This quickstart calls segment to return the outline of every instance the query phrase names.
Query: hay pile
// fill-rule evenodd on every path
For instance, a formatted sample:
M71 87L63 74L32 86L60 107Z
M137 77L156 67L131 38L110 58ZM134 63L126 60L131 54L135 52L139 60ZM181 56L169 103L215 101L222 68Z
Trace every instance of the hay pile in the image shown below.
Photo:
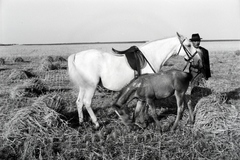
M23 58L19 57L16 57L14 60L14 62L24 62Z
M47 71L56 69L56 68L53 64L52 62L48 61L42 60L40 66L39 65L39 70L43 71Z
M62 68L59 62L53 62L53 64L55 68L55 70L57 70Z
M56 56L55 59L55 61L66 62L66 59L60 56Z
M233 105L226 103L225 99L225 95L214 93L207 97L203 98L197 103L196 108L196 112L195 123L193 127L193 132L197 139L193 149L198 152L196 153L201 153L200 157L204 154L204 158L213 159L239 159L239 155L240 133L240 117L239 110Z
M5 64L5 60L2 58L0 58L0 65L4 65Z
M9 157L9 153L13 154L17 157L21 159L53 159L57 158L59 154L70 142L72 137L78 137L78 132L68 126L67 122L61 119L59 114L53 110L43 105L39 105L38 103L34 103L33 105L28 107L22 108L15 112L10 115L10 120L4 124L3 137L5 150L9 151L5 154L5 158Z
M215 93L207 97L201 99L197 104L195 108L195 118L194 131L202 131L215 134L225 134L231 132L234 136L236 138L240 140L240 116L239 111L235 106L228 104L225 103L225 95L220 95Z
M43 71L56 70L61 68L60 64L57 62L53 62L53 58L49 56L45 58L41 60L41 61L40 65L38 69L41 71Z
M8 79L11 80L26 79L33 77L35 76L31 73L31 72L23 70L13 70L9 76Z
M24 84L20 85L18 85L12 89L11 94L10 93L11 97L11 98L28 97L33 97L38 96L44 93L49 89L47 87L41 80L37 79L29 79L25 81Z
M52 56L46 56L48 57L44 57L43 60L44 61L54 62L54 60Z
M240 56L240 50L236 50L235 53L235 55Z
M50 108L59 113L62 113L65 108L67 105L65 101L59 93L50 93L52 94L47 94L40 97L35 101L34 105L47 107Z

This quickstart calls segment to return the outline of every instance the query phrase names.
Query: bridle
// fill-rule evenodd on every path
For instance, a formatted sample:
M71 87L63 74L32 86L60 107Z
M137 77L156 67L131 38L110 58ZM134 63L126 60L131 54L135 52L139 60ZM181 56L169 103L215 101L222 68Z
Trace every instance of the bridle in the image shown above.
M183 45L183 43L186 39L185 38L182 42L181 39L178 37L179 40L181 45L179 49L178 54L179 54L182 48L183 48L185 52L188 57L188 59L184 58L185 60L186 62L187 60L187 63L184 68L183 71L185 70L188 65L189 62L191 64L194 57L197 53L197 51L192 55L188 49Z
M190 64L190 68L189 67L190 72L194 72L197 74L192 78L192 82L201 72L200 73L199 69L196 69L199 71L192 70L191 68L195 68L192 66L193 59L194 57L197 53L197 51L192 55L188 49L183 45L183 43L186 39L185 38L182 42L180 39L179 37L179 40L181 45L178 52L178 55L181 49L182 48L183 48L185 52L188 57L188 59L184 58L187 62L183 70L184 71L188 65L189 64Z
M188 59L184 58L187 63L184 68L183 71L185 70L189 62L191 65L192 61L192 60L197 53L197 51L192 55L188 49L183 45L183 43L186 39L185 38L182 42L179 36L178 37L178 38L180 42L181 45L177 53L178 56L180 52L182 48L183 48L185 52L188 57ZM156 72L152 66L144 55L145 54L142 54L144 58L149 65L151 69L152 69L155 74ZM177 34L179 35L178 32Z
M182 42L180 39L179 37L179 40L181 45L178 52L178 55L182 48L183 48L185 52L188 57L188 59L185 58L186 61L189 62L190 62L197 53L197 51L192 55L188 49L183 45L183 43L186 39L185 38Z

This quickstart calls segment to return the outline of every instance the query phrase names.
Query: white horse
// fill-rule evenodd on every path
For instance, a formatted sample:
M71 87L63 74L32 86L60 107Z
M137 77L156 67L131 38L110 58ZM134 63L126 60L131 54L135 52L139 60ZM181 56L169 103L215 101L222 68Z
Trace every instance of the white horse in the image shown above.
M68 70L70 78L79 88L79 92L78 97L76 102L78 111L79 118L79 122L82 123L83 121L83 114L82 109L84 105L89 114L93 123L94 123L96 128L98 128L99 124L95 115L91 107L91 103L96 89L99 82L106 88L113 91L119 91L126 85L134 78L134 70L132 70L126 60L125 56L116 56L115 54L111 53L104 52L99 50L92 49L73 54L68 57ZM160 40L156 40L142 45L138 47L139 49L144 55L150 64L151 65L147 64L141 71L142 74L147 73L151 73L158 72L166 61L171 57L176 55L183 56L188 60L192 59L192 58L196 51L191 42L185 37L177 33L177 36ZM137 104L137 108L141 108L142 102L139 101Z

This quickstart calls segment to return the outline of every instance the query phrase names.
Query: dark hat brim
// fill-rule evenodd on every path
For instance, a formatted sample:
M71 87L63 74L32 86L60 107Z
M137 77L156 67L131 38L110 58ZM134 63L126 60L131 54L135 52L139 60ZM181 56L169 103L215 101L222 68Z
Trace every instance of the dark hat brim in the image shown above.
M198 41L202 39L203 38L192 38L188 40L194 41Z

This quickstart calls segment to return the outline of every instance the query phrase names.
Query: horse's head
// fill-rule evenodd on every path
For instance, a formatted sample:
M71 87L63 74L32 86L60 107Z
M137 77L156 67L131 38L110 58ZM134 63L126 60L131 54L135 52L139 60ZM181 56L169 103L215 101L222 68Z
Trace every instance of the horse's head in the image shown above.
M193 45L189 40L189 39L183 36L178 33L177 34L179 41L179 46L178 55L183 56L185 57L183 58L187 61L192 61L194 56L196 55L197 51L195 47Z
M196 79L201 72L206 80L207 79L206 74L204 74L205 71L203 65L202 59L200 57L199 53L203 52L199 49L197 49L197 53L199 54L195 54L191 59L191 61L187 61L190 63L189 71L192 75L193 77L192 82L194 86L197 81L197 84L199 80L196 81L195 77Z

